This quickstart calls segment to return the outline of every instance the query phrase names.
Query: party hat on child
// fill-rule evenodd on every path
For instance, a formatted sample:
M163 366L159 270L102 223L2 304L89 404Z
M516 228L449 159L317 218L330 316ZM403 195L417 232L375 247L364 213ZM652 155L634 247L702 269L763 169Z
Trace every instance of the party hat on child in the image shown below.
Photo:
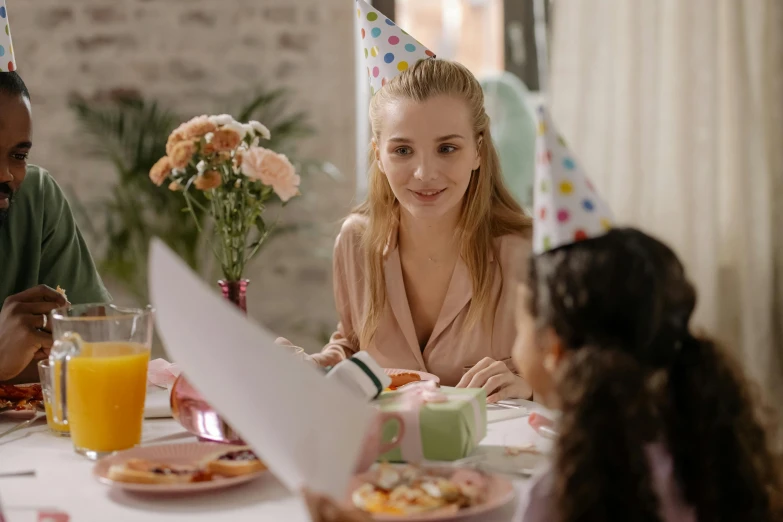
M599 196L572 152L552 122L550 115L544 107L538 109L538 123L534 196L534 237L533 250L536 255L571 243L605 234L612 227L613 217L608 206Z
M8 11L6 5L6 0L0 0L0 72L7 72L16 70L16 65L13 51L12 42L8 17Z
M435 54L397 26L391 20L362 0L356 0L357 15L360 22L361 47L366 61L369 80L372 94L376 92L391 79L414 64L419 60L434 57Z

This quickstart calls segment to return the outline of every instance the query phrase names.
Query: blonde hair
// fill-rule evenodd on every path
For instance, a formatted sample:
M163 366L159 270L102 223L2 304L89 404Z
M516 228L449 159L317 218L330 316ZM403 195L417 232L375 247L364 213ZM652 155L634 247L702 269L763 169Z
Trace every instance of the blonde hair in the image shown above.
M471 275L473 294L466 322L467 327L474 326L490 307L490 297L494 274L489 268L489 255L495 251L493 239L504 235L513 234L529 237L532 229L532 221L523 211L504 184L498 155L491 138L489 118L484 109L484 97L480 84L470 71L459 63L438 59L428 59L420 61L391 80L372 97L369 112L374 138L378 142L383 108L389 101L405 98L419 102L441 95L450 95L464 100L469 110L480 157L480 166L472 175L464 197L457 231L461 254ZM364 320L359 332L360 347L368 346L376 330L386 303L386 292L384 270L384 251L391 234L399 224L399 206L386 177L379 169L372 146L370 146L368 196L353 212L366 216L368 223L362 232L362 242L364 246L368 297Z

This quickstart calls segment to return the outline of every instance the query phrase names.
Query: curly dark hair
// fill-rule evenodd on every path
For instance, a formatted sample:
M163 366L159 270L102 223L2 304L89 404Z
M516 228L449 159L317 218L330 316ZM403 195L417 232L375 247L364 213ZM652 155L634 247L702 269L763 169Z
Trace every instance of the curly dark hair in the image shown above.
M783 490L779 457L772 452L770 427L740 368L712 340L693 336L688 326L696 304L696 293L676 255L665 244L635 229L615 229L602 236L566 246L534 257L529 264L530 310L539 328L551 326L568 350L575 351L558 375L558 390L563 412L561 435L556 445L554 504L560 522L618 521L660 521L658 501L652 487L645 446L661 441L672 455L675 474L686 501L694 508L699 520L714 522L766 522L783 520Z

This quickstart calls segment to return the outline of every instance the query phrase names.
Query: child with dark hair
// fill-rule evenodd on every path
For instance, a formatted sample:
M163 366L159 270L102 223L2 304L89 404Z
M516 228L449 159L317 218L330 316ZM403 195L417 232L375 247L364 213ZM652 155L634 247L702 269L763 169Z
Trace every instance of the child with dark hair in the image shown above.
M762 417L742 373L712 340L692 335L688 325L696 303L695 292L675 254L664 244L636 229L615 229L605 234L536 255L530 262L528 286L522 292L515 362L537 393L561 411L552 469L537 479L526 502L524 521L783 521L783 496L779 464L771 449Z

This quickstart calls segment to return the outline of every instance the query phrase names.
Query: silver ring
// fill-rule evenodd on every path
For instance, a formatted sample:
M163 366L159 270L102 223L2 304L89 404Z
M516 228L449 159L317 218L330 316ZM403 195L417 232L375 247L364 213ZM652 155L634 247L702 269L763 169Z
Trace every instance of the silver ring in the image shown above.
M41 328L42 329L46 329L48 323L48 319L47 314L42 314L43 320L43 324Z

